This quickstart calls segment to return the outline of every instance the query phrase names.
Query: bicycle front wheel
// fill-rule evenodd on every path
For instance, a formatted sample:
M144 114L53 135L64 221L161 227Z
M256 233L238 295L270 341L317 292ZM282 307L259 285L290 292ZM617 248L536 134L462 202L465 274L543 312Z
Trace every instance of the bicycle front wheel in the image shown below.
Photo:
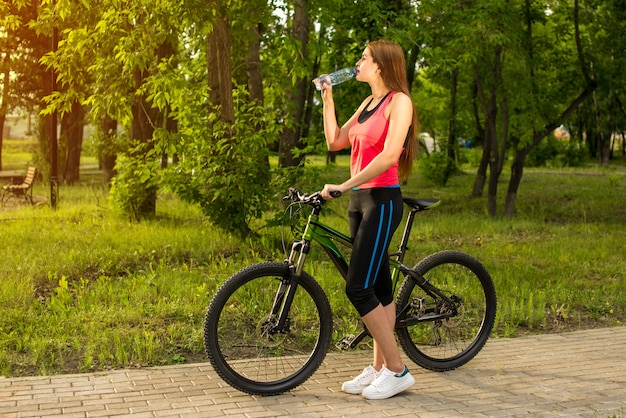
M401 346L409 358L422 367L436 371L452 370L465 364L477 355L487 341L495 320L496 312L496 296L495 289L491 276L482 264L472 256L459 251L448 250L429 255L413 269L426 282L420 286L417 279L407 276L401 286L397 299L398 323L404 324L395 331Z
M255 395L276 395L292 389L303 383L318 369L328 351L332 330L331 310L327 297L317 282L305 272L297 279L293 278L287 263L267 262L248 267L235 274L222 285L213 298L207 311L204 326L204 341L207 354L212 365L221 378L236 389ZM286 321L279 323L280 311L288 311ZM294 299L289 301L288 293L295 286Z

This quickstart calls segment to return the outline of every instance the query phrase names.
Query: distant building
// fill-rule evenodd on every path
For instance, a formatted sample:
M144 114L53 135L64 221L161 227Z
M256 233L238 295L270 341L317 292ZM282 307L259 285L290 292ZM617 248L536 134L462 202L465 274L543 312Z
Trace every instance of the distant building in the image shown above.
M20 139L32 136L34 135L34 124L36 117L29 115L25 116L13 115L7 115L3 130L3 138L8 139Z

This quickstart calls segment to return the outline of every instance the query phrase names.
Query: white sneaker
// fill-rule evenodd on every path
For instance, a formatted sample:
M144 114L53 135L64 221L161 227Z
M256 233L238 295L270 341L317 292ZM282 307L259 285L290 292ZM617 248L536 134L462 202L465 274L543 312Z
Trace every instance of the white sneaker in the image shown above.
M361 392L362 396L366 399L387 399L411 387L415 382L406 365L403 374L398 375L383 366L383 367L371 384Z
M369 386L375 379L378 373L373 366L370 365L363 369L362 373L357 376L353 379L342 384L342 391L352 394L361 394L363 390Z

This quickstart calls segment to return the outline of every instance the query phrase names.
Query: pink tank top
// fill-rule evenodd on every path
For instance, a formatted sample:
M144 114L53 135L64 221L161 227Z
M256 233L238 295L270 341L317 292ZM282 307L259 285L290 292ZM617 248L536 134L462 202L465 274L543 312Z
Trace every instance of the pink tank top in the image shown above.
M385 117L384 112L395 92L391 92L371 111L364 110L349 129L349 140L352 148L351 153L351 175L353 176L362 170L383 150L389 126L389 122ZM379 187L391 187L399 185L398 174L398 164L397 162L383 173L357 187L360 189L372 188Z

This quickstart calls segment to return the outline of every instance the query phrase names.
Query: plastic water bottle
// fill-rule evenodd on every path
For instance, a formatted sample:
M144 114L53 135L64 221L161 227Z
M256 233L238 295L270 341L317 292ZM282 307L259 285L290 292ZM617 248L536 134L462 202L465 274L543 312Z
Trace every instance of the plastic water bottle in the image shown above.
M355 75L357 71L355 68L344 68L330 74L326 74L316 78L312 81L318 91L322 91L322 85L325 84L333 86L341 83L348 80L352 79Z

